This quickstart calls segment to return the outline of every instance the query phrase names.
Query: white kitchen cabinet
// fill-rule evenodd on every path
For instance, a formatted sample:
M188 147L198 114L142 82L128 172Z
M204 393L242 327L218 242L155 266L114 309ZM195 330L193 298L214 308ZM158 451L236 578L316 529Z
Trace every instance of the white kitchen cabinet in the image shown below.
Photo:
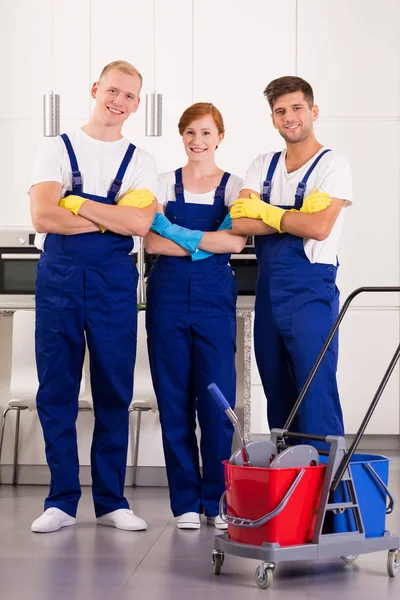
M350 309L343 320L340 331L338 382L344 418L346 434L355 434L361 423L399 342L399 309L383 308L385 309ZM377 435L400 435L400 410L399 365L397 365L383 393L365 433ZM266 415L266 401L256 363L253 349L251 364L251 434L263 434L269 432Z
M87 121L91 113L90 96L90 90L92 82L90 76L90 0L54 0L54 90L60 94L60 107L61 121L64 126L70 120L78 120L83 124Z
M251 128L251 120L259 117L269 119L270 110L263 96L263 91L270 80L283 75L295 74L296 65L296 0L282 0L278 3L271 0L248 0L245 4L240 0L194 0L193 77L194 101L206 101L214 103L226 118L231 117L247 118L247 125Z
M317 97L317 101L326 116L358 120L368 117L380 118L392 118L399 114L400 98L400 72L398 64L400 53L400 3L396 0L383 0L379 2L360 0L336 0L332 2L317 0L303 0L298 3L298 31L297 56L298 74L311 82ZM374 146L371 142L368 147Z
M0 202L0 223L2 227L8 226L18 228L22 226L31 226L31 220L29 206L29 197L27 193L29 185L37 147L42 135L43 127L39 121L31 121L25 122L9 120L11 121L0 121L0 161L2 177L2 198Z
M0 7L2 34L0 38L0 51L2 58L2 77L4 90L0 97L0 160L2 175L2 196L4 203L0 203L0 222L2 226L18 227L31 225L28 191L37 149L43 139L43 94L53 87L60 96L61 130L68 130L80 126L88 119L90 90L89 65L89 0L72 0L68 3L54 0L54 33L52 25L52 0L20 0L14 1L2 0Z
M43 119L43 94L53 87L61 96L61 110L64 118L87 118L89 103L88 99L89 71L89 8L90 0L71 0L67 3L60 0L1 0L0 8L1 20L0 48L3 89L0 99L0 120L16 120L20 122Z
M317 136L320 141L348 159L352 171L354 204L346 209L338 255L341 266L338 272L338 284L342 294L342 303L348 294L358 287L365 286L400 286L400 144L400 121L394 121L326 121L322 119L317 125ZM365 294L356 297L352 305L366 307L387 306L398 307L400 298L399 294Z
M0 96L0 120L16 120L25 122L31 119L42 119L43 109L43 95L51 86L51 0L37 0L33 2L29 0L1 0L0 7L1 26L0 45L2 92Z
M352 434L356 432L396 349L399 343L399 309L382 309L350 309L342 323L340 331L340 342L338 380L344 416L346 433ZM382 395L374 414L366 431L367 434L398 435L400 423L399 365L397 365Z
M168 2L156 0L154 14L153 3L146 0L133 0L123 5L123 19L120 10L110 10L109 0L96 0L91 6L91 79L95 81L106 64L119 59L129 61L139 70L143 77L142 104L139 108L138 116L145 114L145 94L154 91L154 85L163 96L163 117L178 119L181 113L192 101L192 14L191 3L184 0L172 0Z

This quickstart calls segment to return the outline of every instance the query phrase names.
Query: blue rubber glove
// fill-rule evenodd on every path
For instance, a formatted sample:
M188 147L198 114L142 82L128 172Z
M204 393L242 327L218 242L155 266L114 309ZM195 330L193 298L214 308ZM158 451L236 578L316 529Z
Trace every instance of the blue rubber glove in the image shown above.
M204 234L204 232L196 230L191 230L171 223L166 216L156 212L151 228L151 230L168 239L174 242L191 253L195 253L199 245Z
M192 261L194 261L201 260L213 255L213 253L203 250L201 250L201 249L191 255ZM224 220L219 227L217 231L220 231L232 229L232 220L230 214L228 213L225 218Z

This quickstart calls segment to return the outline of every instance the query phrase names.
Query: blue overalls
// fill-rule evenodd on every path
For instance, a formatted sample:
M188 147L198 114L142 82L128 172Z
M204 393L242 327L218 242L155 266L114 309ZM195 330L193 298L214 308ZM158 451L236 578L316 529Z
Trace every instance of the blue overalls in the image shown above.
M132 238L107 231L103 235L100 231L75 235L48 234L38 268L36 288L36 350L39 385L37 407L44 434L47 461L51 472L50 492L45 502L45 508L56 507L75 517L80 496L79 470L75 422L77 417L79 391L85 348L85 333L90 355L91 386L95 413L95 422L91 452L92 488L96 517L121 508L130 508L123 494L128 440L128 408L132 399L134 366L136 355L137 307L136 293L138 276L135 264L129 253L132 249ZM62 137L68 152L72 170L72 194L102 203L112 205L121 186L123 177L136 147L130 144L106 198L82 192L82 177L69 139L64 133Z
M337 265L310 263L304 251L303 238L286 233L280 233L256 237L256 253L259 265L259 275L256 289L255 322L254 334L256 359L267 401L268 424L270 428L282 428L315 362L329 331L338 315L339 305L339 292L335 284ZM344 429L336 378L338 354L338 340L337 335L332 342L329 350L323 361L299 411L292 430L317 435L343 435ZM316 158L297 188L294 207L299 210L303 203L308 178L324 154L330 150L325 150ZM281 153L277 152L272 158L264 184L262 198L269 204L273 177Z
M224 489L224 476L221 461L230 458L233 428L229 420L208 392L207 387L211 382L216 382L233 408L235 403L236 383L235 361L236 339L236 309L237 283L229 263L229 254L215 254L205 259L193 262L190 257L173 257L161 255L154 264L148 279L146 320L151 371L159 408L172 511L175 516L190 512L204 512L208 516L219 515L219 499ZM213 205L185 203L181 168L176 171L175 201L168 201L165 214L170 221L186 228L207 231L216 231L228 213L224 203L225 189L229 174L225 172L215 193ZM196 436L196 411L201 431L200 447L204 476L200 476L198 448Z

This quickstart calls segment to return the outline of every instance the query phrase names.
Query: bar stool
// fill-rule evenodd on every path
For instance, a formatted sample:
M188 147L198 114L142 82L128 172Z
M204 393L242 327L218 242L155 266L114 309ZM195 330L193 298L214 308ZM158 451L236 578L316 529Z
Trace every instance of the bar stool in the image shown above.
M17 310L13 316L12 350L10 392L12 399L8 402L8 406L4 411L2 416L0 434L0 466L1 460L6 420L9 411L16 411L16 423L14 439L13 473L12 480L13 485L17 483L18 451L19 447L20 421L21 412L25 410L32 411L36 409L36 396L39 385L37 375L35 353L35 310ZM88 411L94 414L91 398L82 398L85 391L85 382L84 371L82 375L78 404L78 411Z

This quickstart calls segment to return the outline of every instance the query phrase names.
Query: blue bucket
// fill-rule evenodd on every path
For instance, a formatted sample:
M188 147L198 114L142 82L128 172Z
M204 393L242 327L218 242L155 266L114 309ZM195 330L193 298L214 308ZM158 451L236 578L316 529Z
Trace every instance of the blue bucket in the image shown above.
M350 466L365 531L365 536L369 538L380 537L384 535L387 510L387 489L389 473L389 458L383 456L368 454L354 454L351 461ZM357 531L352 509L347 509L343 514L332 514L332 527L334 533ZM333 497L333 502L350 501L350 500L342 482Z

